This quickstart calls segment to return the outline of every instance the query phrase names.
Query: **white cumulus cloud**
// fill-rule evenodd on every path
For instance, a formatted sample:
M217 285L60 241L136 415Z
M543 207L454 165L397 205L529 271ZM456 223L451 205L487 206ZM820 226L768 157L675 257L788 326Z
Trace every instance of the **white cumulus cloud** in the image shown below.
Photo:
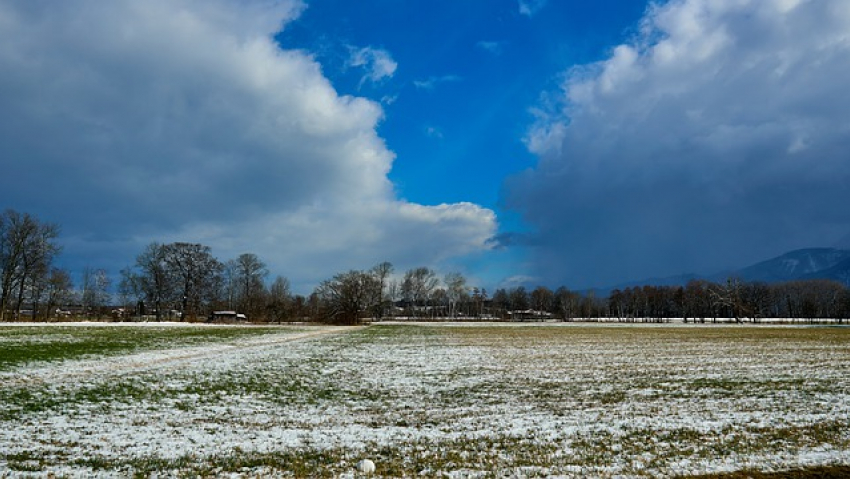
M347 268L361 268L386 260L405 266L439 263L487 248L486 241L496 229L494 212L471 204L424 206L399 200L387 176L395 156L375 131L384 114L380 104L363 98L339 95L308 52L282 50L271 38L305 8L299 1L232 2L224 0L189 0L21 2L0 0L0 135L6 171L0 178L0 198L5 205L60 223L67 262L116 269L131 263L147 241L197 241L209 245L223 260L249 250L269 262L270 269L306 286ZM369 74L375 81L391 76L397 67L386 52L371 49L362 51Z
M347 64L353 67L360 67L366 70L366 74L361 78L361 85L367 81L377 83L381 81L392 77L396 72L398 65L392 58L391 54L384 49L369 47L351 48L351 55Z

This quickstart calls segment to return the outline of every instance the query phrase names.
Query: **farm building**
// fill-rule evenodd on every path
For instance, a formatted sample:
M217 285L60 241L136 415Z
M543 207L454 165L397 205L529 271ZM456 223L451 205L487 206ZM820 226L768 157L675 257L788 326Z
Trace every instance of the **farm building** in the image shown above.
M215 311L210 314L208 322L242 322L247 321L247 315L240 313L235 312L237 311Z

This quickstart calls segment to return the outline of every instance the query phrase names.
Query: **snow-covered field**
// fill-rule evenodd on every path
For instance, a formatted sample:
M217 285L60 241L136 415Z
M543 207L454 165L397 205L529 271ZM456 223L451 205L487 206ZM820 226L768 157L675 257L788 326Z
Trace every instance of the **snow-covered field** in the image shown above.
M359 459L373 459L379 476L520 477L662 477L743 469L776 470L823 464L850 464L850 329L833 327L610 325L382 325L365 328L281 328L254 335L201 344L176 341L169 347L0 367L0 477L34 477L219 476L354 476ZM15 327L0 327L0 347L18 342L39 346L37 327L13 334Z

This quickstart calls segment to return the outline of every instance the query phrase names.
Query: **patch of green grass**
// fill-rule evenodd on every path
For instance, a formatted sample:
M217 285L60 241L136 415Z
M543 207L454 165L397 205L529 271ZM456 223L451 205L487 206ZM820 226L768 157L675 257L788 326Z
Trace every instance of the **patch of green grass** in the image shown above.
M126 459L115 459L96 456L81 458L71 461L72 465L87 468L94 472L111 471L122 471L128 476L141 479L148 477L155 472L170 474L176 472L179 477L197 477L196 471L204 468L198 464L198 459L193 456L185 456L174 459L167 459L156 457L149 457Z
M280 451L264 453L246 453L237 451L230 455L212 457L209 462L210 471L218 474L229 472L243 472L261 469L267 469L285 471L297 477L334 477L344 470L345 466L342 460L343 454L338 450L295 450L291 451Z
M70 405L87 404L98 404L104 412L108 412L111 408L120 404L137 403L144 400L155 401L161 400L167 395L168 391L148 387L147 384L137 379L126 378L120 381L113 381L105 383L88 383L72 388L25 387L17 388L0 388L0 403L5 405L0 411L0 420L8 421L17 420L24 416L49 411L54 411L63 409Z
M303 449L262 453L244 452L237 448L231 454L202 458L191 455L168 459L155 456L136 458L108 458L97 456L72 460L73 465L90 469L94 472L113 471L125 471L129 477L142 478L148 477L154 473L165 473L170 476L190 478L199 477L214 477L233 473L242 474L247 477L262 476L263 471L285 472L287 476L300 477L335 477L347 469L353 469L353 465L347 468L342 451L336 450L319 451ZM44 468L34 468L33 471L40 471Z
M26 414L32 414L56 407L61 401L56 397L48 393L43 387L37 390L22 388L8 389L4 388L0 388L0 403L4 404L4 408L0 408L0 420L7 421L15 420Z
M183 389L179 390L180 395L191 395L199 397L201 403L210 404L218 403L222 397L237 395L261 398L271 403L283 405L304 404L317 404L321 402L337 400L343 397L341 389L331 382L325 381L319 381L321 373L310 374L303 371L294 370L287 374L273 377L254 375L226 375L216 378L202 379L189 384Z
M360 330L347 335L344 341L349 345L364 344L374 344L382 342L390 342L397 345L410 344L421 344L422 341L433 340L442 336L441 331L437 328L430 328L426 326L410 325L386 325L378 324Z
M306 374L302 371L292 371L292 374L274 378L251 375L225 375L218 377L200 378L194 381L172 385L167 388L155 387L144 377L125 378L120 381L85 383L65 388L36 387L0 388L0 403L5 404L0 410L0 420L11 421L25 416L48 411L59 411L85 404L96 405L105 413L116 407L144 402L157 403L170 399L179 410L188 411L200 406L223 403L224 398L235 396L260 398L273 404L286 405L310 405L352 397L330 382L319 381L320 373Z
M593 401L604 407L609 406L615 405L622 402L626 400L627 396L625 391L618 390L609 391L600 393L593 395Z
M850 445L850 438L847 434L847 424L838 420L834 420L803 426L781 427L772 428L758 427L747 427L747 432L759 438L762 443L774 445L779 448L817 446L824 444L831 444L840 447Z
M27 451L5 455L4 457L10 470L25 472L38 472L42 471L46 463L45 454L41 452Z

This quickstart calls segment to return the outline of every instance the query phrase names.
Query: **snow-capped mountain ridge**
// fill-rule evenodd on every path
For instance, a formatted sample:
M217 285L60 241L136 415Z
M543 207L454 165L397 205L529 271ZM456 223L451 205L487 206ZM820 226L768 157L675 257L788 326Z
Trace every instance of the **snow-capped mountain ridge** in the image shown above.
M831 248L808 248L789 252L775 258L770 259L736 271L732 275L748 281L762 281L766 282L789 281L799 279L805 279L820 278L822 273L830 271L850 260L850 250ZM835 279L831 274L823 279Z
M606 288L597 288L593 290L598 294L606 294L615 289L647 285L666 286L684 286L690 280L701 279L717 282L723 282L730 278L738 278L745 281L773 283L800 280L819 279L834 280L850 286L850 249L830 248L807 248L792 251L770 259L739 269L707 274L685 274L661 278L653 278L630 282Z

